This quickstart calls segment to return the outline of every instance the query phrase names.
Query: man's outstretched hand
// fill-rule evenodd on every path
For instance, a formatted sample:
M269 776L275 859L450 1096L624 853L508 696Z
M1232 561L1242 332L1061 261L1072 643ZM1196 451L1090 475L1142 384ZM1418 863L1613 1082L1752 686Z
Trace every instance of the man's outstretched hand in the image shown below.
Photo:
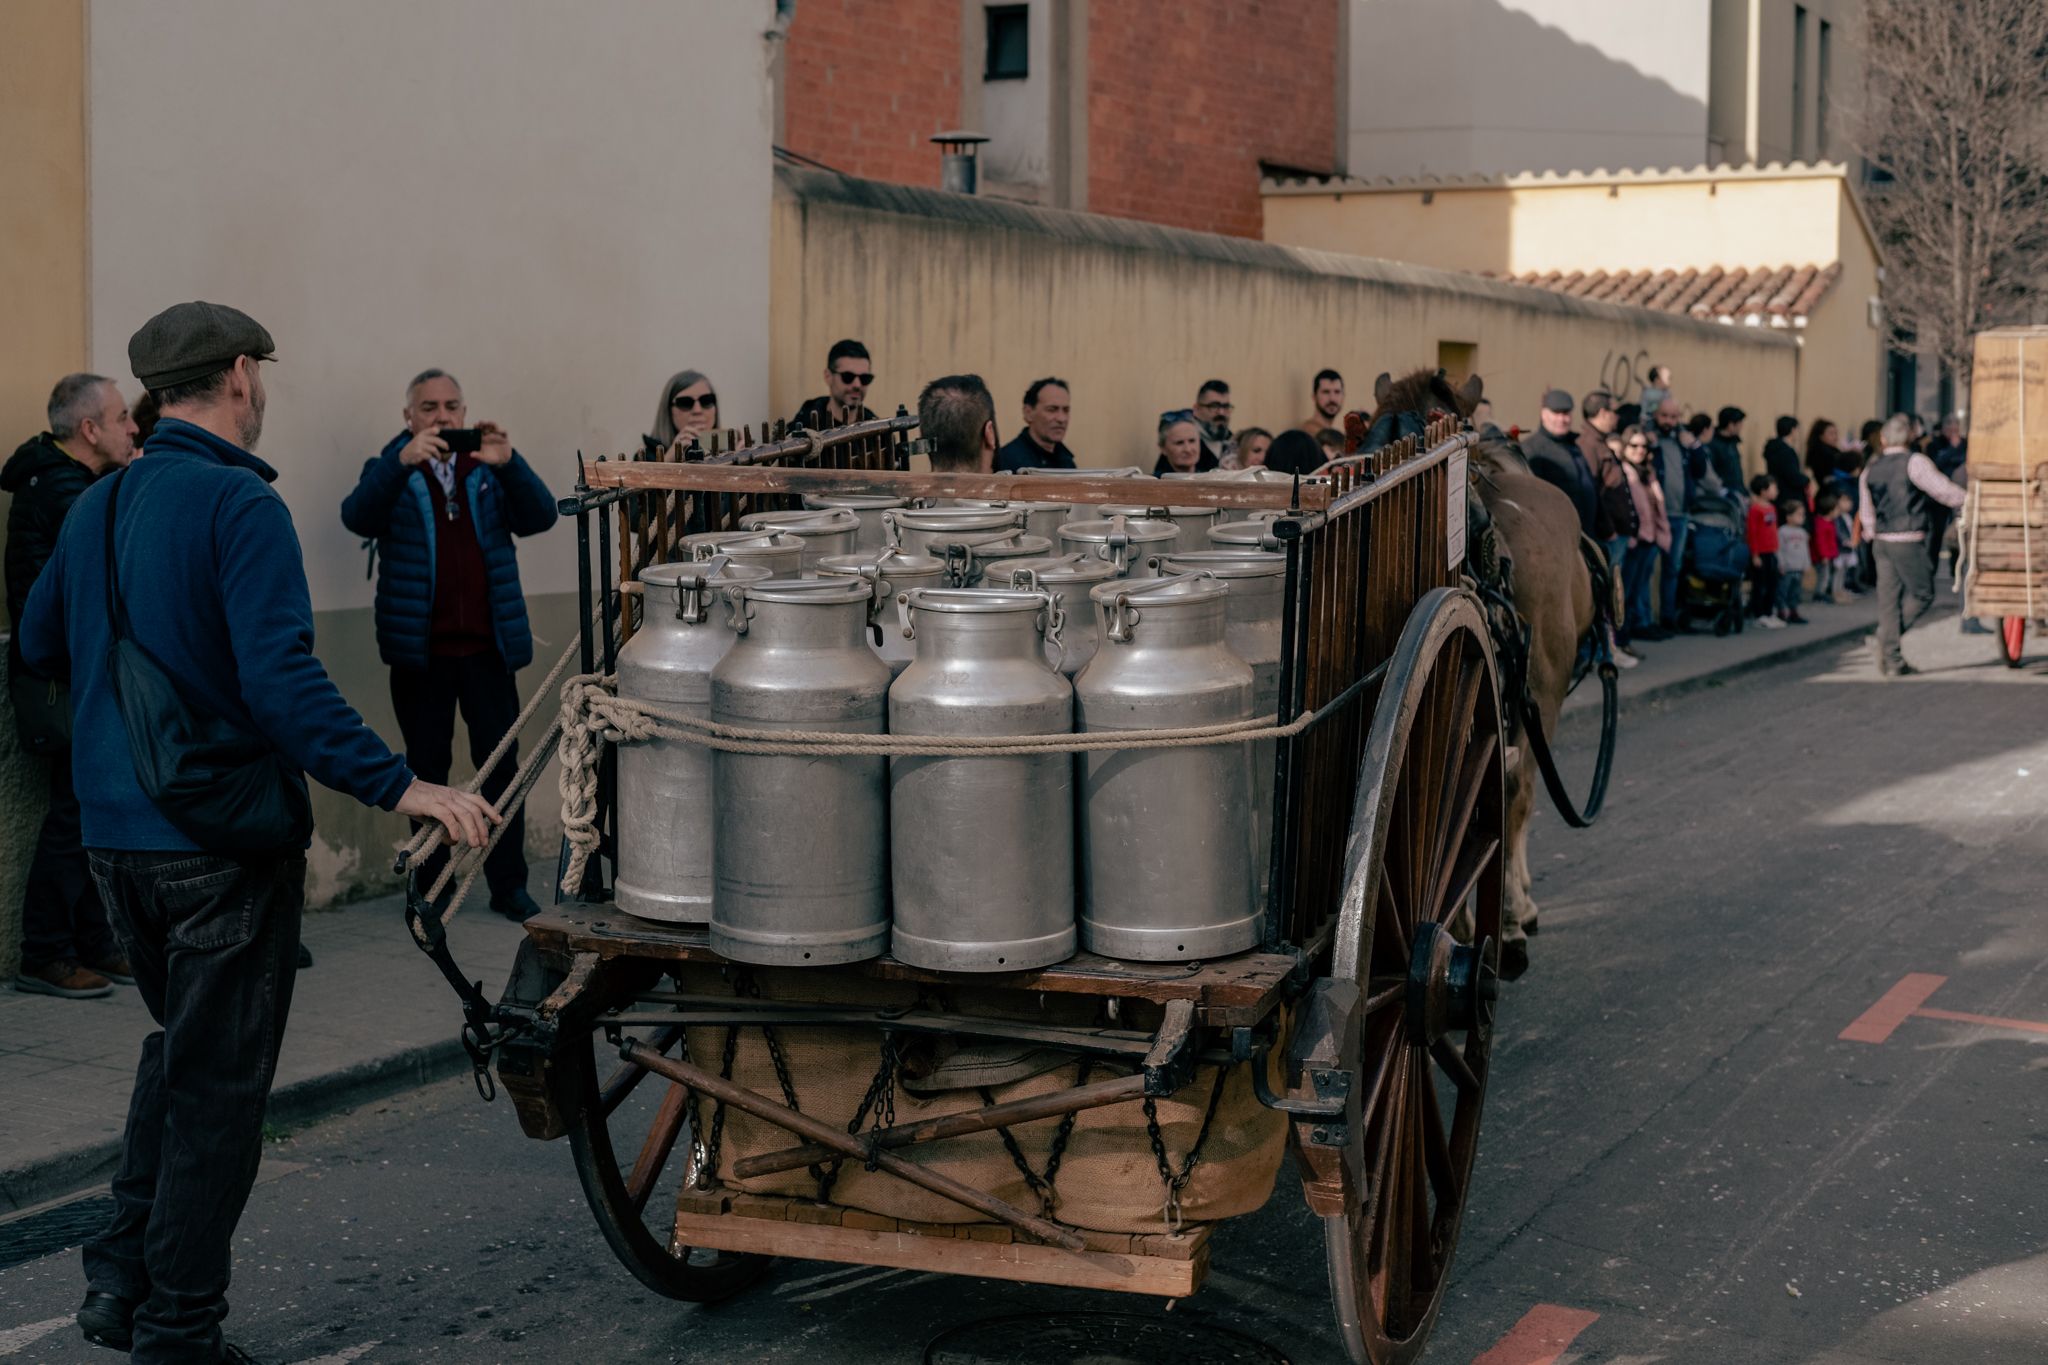
M450 787L428 783L415 778L400 798L395 808L398 813L419 819L437 821L446 828L450 842L482 848L488 841L491 826L502 823L502 819L482 796Z

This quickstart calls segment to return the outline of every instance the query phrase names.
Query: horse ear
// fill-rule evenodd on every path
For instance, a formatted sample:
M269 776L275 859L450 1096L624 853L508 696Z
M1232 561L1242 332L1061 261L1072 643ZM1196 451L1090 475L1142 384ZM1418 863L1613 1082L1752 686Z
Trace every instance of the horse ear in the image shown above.
M1376 404L1384 405L1388 398L1393 388L1390 373L1382 371L1374 382L1374 391Z
M1476 373L1469 376L1459 390L1460 397L1464 399L1468 406L1476 406L1483 396L1483 379Z
M1432 394L1449 409L1458 410L1458 403L1448 382L1447 372L1440 367L1430 378L1429 387Z

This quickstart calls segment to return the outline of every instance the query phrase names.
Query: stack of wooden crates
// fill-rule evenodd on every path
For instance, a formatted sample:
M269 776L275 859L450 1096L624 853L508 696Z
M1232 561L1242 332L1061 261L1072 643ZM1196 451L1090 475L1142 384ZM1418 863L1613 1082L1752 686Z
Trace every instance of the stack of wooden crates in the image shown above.
M1965 547L1964 612L1970 616L2036 621L2048 618L2048 326L1997 328L1976 336L1969 417L1968 498L1960 518Z

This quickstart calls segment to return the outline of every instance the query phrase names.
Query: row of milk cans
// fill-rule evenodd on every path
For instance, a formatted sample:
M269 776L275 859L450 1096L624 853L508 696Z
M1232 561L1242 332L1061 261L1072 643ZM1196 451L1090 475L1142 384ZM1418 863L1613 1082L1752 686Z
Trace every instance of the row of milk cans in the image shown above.
M642 625L618 654L618 694L745 729L960 738L1183 729L1267 716L1275 711L1285 564L1262 519L1217 524L1215 510L1018 504L920 508L851 495L822 508L749 517L746 530L687 538L684 561L652 566L641 575ZM1272 742L965 755L760 755L662 739L619 747L617 904L638 917L708 926L712 948L734 961L821 966L883 955L931 970L1002 972L1052 965L1081 950L1134 961L1186 961L1245 951L1259 941L1270 852Z

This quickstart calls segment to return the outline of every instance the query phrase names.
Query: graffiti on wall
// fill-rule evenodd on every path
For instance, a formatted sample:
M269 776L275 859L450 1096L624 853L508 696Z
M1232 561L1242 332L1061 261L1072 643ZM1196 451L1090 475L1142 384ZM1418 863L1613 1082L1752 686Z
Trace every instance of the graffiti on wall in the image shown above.
M1641 385L1646 382L1651 365L1647 350L1639 350L1633 354L1608 352L1601 367L1598 387L1613 395L1618 402L1623 404L1633 401L1639 393Z

